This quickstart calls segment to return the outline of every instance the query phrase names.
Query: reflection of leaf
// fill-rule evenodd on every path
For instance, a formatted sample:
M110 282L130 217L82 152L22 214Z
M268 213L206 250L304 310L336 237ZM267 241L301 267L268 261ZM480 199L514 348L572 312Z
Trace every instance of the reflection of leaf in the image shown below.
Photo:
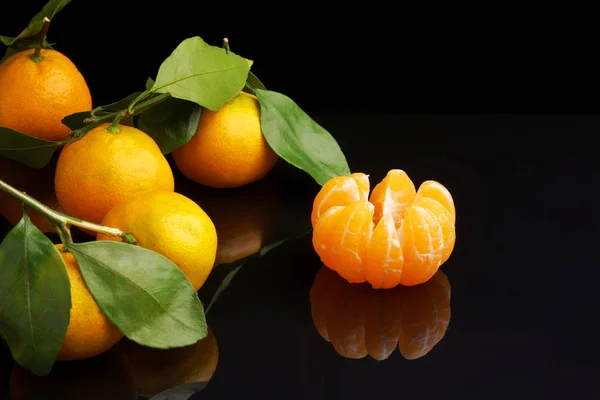
M150 398L149 400L187 400L193 395L203 390L208 382L195 382L193 383L188 383L168 390L158 394Z
M223 292L229 285L237 273L243 265L243 262L236 262L229 264L220 266L220 269L227 269L228 271L217 288L212 297L209 304L206 308L206 313L208 313L213 305Z
M9 128L4 127L0 127L0 155L5 157L22 163L35 168L42 168L49 162L57 148L61 146L61 142L48 141L24 134Z
M290 164L306 172L321 186L333 177L350 175L350 171L346 158L335 139L323 128L313 120L290 98L282 94L271 91L255 89L261 108L261 125L264 136L270 146L279 156Z
M193 37L182 41L169 57L164 61L160 67L152 90L162 93L170 93L174 97L194 102L215 112L240 92L244 86L250 68L248 61L230 51L228 53L222 48L209 45L199 37Z
M68 248L76 258L86 284L104 314L131 340L145 346L163 349L190 345L207 336L207 328L203 308L192 285L180 269L167 258L150 250L138 246L112 241L98 241L76 244L70 244Z
M0 326L0 335L7 343L16 362L37 375L47 375L51 370L64 339L69 321L71 304L69 280L64 263L59 252L50 240L36 228L25 213L19 223L8 233L0 246Z
M196 132L200 118L202 108L195 103L188 101L175 98L168 98L167 100L145 111L139 116L138 123L138 128L153 138L161 150L163 154L167 154L187 143L193 137Z

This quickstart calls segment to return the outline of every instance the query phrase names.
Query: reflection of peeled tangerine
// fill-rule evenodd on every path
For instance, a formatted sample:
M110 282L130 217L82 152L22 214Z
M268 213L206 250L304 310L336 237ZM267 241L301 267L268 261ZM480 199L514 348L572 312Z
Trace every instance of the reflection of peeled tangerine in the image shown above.
M24 192L53 209L60 211L60 207L57 200L54 189L54 172L56 164L55 158L42 169L36 169L4 157L0 156L0 179L19 190ZM0 213L11 225L16 225L22 217L22 203L18 200L4 191L0 190ZM51 222L30 207L27 207L29 217L34 225L43 232L55 232L55 229Z
M126 360L121 352L114 348L96 357L80 361L65 361L57 362L48 376L43 377L37 376L17 364L13 368L10 380L10 400L18 400L47 399L52 400L79 400L83 399L90 400L133 400L137 398L137 389L132 375Z
M313 227L313 246L324 264L334 270L351 283L369 282L374 288L392 288L399 284L409 286L420 284L431 278L452 253L455 241L455 209L452 197L444 186L434 181L426 181L416 191L413 183L403 170L390 170L386 176L373 190L369 199L369 180L367 175L360 173L332 178L324 185L314 200L311 220Z
M214 374L218 363L218 348L216 339L210 327L207 336L193 345L165 350L146 347L126 339L122 341L117 345L123 350L129 361L140 394L146 397L151 397L162 392L188 383L203 382L208 382Z
M178 181L176 191L185 195L193 200L209 215L217 230L218 244L216 259L216 265L230 263L255 253L259 251L263 245L269 229L279 215L281 208L281 200L279 192L267 178L253 184L233 189L211 189L187 180Z
M450 320L450 303L451 291L449 282L445 274L440 270L426 283L412 287L399 286L388 290L375 290L364 284L350 284L327 267L322 267L318 272L310 292L310 297L313 321L320 335L332 344L335 350L343 357L355 359L362 358L368 355L377 360L387 359L397 346L405 359L417 359L427 354L444 336Z

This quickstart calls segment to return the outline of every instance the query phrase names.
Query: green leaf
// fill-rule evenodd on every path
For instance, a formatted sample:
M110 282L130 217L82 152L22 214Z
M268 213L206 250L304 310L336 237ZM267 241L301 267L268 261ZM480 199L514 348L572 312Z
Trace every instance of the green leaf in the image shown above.
M98 241L68 245L68 247L77 261L85 282L96 302L107 317L119 328L124 335L136 343L150 347L164 349L192 345L207 335L207 327L203 308L195 290L187 278L179 268L167 258L155 252L138 246L112 241Z
M64 340L70 316L71 299L70 294L70 284L65 265L59 252L50 240L35 227L25 212L23 218L7 235L0 246L0 292L2 299L0 303L0 335L7 343L16 362L36 375L45 376L50 372Z
M139 129L143 131L153 138L160 148L163 154L167 154L187 143L194 135L197 129L201 114L202 107L192 102L171 97L165 101L154 106L143 112L139 117L137 124Z
M252 71L249 71L247 79L247 82L252 88L257 89L261 89L266 90L265 86Z
M146 81L145 86L146 90L150 90L154 85L155 81L152 78L148 77Z
M83 121L91 116L90 111L84 111L68 115L61 120L62 124L68 126L71 130L75 130L81 128L86 125Z
M29 38L38 34L43 26L43 22L44 18L52 19L58 12L71 2L71 0L49 0L41 11L34 16L30 21L27 27L16 37L9 37L3 36L1 39L6 46L11 46L17 41Z
M194 102L215 112L240 92L244 86L250 68L248 60L235 54L231 51L227 54L224 49L209 45L199 37L192 37L183 41L163 63L160 67L152 91L164 93L169 92L174 97Z
M260 89L255 89L261 108L261 127L264 135L271 148L282 158L292 165L308 173L317 182L322 185L332 178L337 176L350 175L350 170L345 157L337 142L328 132L313 120L290 98L277 92Z
M186 400L190 399L193 395L202 391L206 386L208 382L195 382L191 383L187 383L165 391L155 395L148 400Z
M12 129L4 127L0 127L0 155L35 168L43 168L49 161L56 150L66 142L59 142L49 141L26 135Z
M128 96L116 102L103 106L97 111L96 116L100 116L108 114L126 109L133 100L138 97L141 92L134 92ZM91 111L85 111L83 112L78 112L67 116L63 118L61 122L68 127L73 130L78 129L86 125L82 122L87 118L91 117Z

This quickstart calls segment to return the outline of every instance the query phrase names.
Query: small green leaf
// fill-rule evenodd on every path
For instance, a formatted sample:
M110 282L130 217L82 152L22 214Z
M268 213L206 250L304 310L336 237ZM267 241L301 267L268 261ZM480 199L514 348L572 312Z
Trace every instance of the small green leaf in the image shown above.
M140 115L137 123L139 129L143 131L153 138L160 148L163 154L167 154L187 143L194 135L197 129L201 114L202 107L192 102L170 97L165 101L154 106L145 111Z
M187 278L179 268L167 258L150 250L138 246L112 241L98 241L68 245L68 247L77 261L85 282L96 302L107 317L119 328L124 335L136 343L150 347L164 349L192 345L207 335L207 327L203 308L195 290Z
M5 157L22 163L35 168L43 168L49 161L56 150L65 143L65 141L59 142L49 141L26 135L12 129L4 127L0 127L0 155Z
M71 130L75 130L81 128L86 125L83 121L91 116L90 111L84 111L68 115L61 120L62 124L68 126Z
M187 383L165 391L155 395L148 400L189 400L193 395L202 391L206 386L208 382L193 382L191 383Z
M71 299L69 278L60 253L49 239L35 227L25 212L23 218L7 235L0 246L0 292L2 299L0 303L0 335L7 343L16 362L36 375L45 376L50 372L64 340L70 316Z
M199 37L192 37L183 41L163 63L160 67L152 91L164 93L169 92L174 97L194 102L215 112L240 92L244 86L250 68L248 60L235 54L231 51L227 54L224 49L209 45Z
M278 155L292 165L308 173L321 185L336 176L350 175L350 170L345 157L337 142L328 132L313 120L290 98L280 93L260 89L255 90L261 107L261 125L264 136L271 147Z
M148 77L146 81L145 86L146 90L150 90L154 85L155 81L152 78Z
M247 79L247 82L252 88L257 89L261 89L266 90L265 86L252 71L249 71Z
M52 19L58 12L71 2L71 0L49 0L40 12L35 15L30 21L27 27L16 37L9 37L3 36L1 40L7 46L12 46L17 41L29 38L38 34L43 26L43 22L44 18Z

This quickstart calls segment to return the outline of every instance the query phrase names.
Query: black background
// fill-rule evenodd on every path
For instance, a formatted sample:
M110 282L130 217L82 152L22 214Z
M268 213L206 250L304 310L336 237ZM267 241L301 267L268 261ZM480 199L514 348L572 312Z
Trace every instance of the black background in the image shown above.
M427 178L441 181L452 191L458 210L456 250L445 268L452 285L452 323L443 341L425 358L407 363L397 352L386 362L344 360L317 334L311 322L307 294L319 264L308 239L289 244L239 274L229 294L215 307L211 323L219 344L220 358L216 375L199 398L230 398L260 395L266 398L365 398L369 396L398 396L408 398L474 397L493 398L595 398L599 393L594 381L599 375L598 258L597 166L595 160L600 124L598 95L599 76L593 28L584 18L586 11L551 16L540 8L531 13L507 6L484 10L472 5L447 9L431 4L418 11L409 5L344 4L340 6L281 3L237 5L223 2L211 5L174 0L154 5L123 1L73 2L54 19L48 38L76 63L88 81L96 106L117 100L141 88L180 41L196 34L215 46L228 36L233 51L255 61L253 70L268 88L288 95L334 135L345 152L352 170L371 174L371 182L378 182L390 168L404 168L417 185ZM0 13L1 34L18 34L43 1L12 4L13 13ZM310 199L319 188L302 174L280 165L275 171L284 183Z

